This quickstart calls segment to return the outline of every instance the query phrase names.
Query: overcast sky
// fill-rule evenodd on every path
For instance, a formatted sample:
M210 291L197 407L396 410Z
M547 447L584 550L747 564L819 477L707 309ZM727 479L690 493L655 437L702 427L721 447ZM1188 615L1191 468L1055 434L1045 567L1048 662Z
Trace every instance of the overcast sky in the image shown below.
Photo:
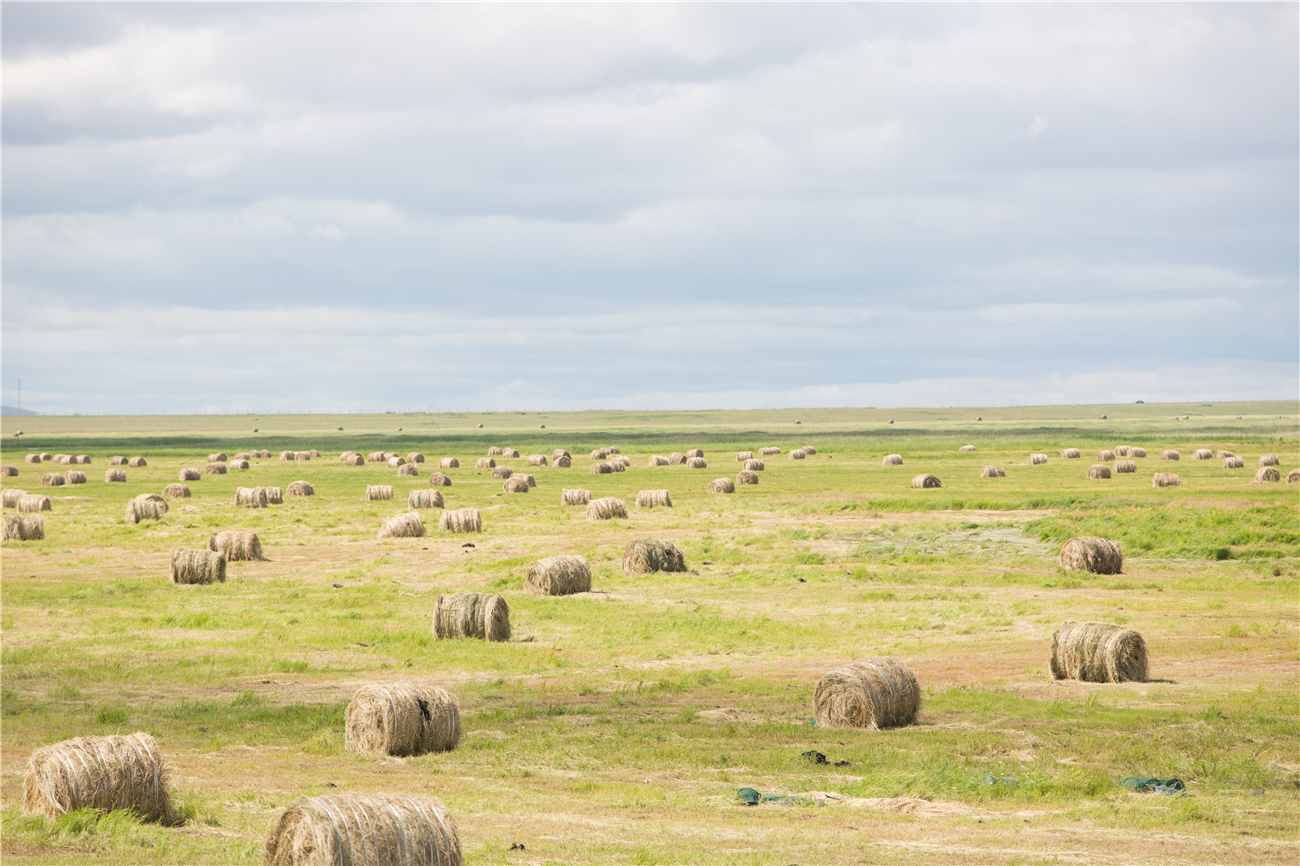
M1296 4L763 4L3 4L3 403L45 412L515 410L978 405L1297 397L1300 390L1300 25Z

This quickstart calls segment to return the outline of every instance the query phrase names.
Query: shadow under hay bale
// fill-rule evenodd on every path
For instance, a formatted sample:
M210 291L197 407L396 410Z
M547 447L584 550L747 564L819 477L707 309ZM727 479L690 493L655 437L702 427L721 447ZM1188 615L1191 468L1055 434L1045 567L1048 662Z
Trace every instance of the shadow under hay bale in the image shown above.
M1117 460L1113 468L1115 473L1119 474L1132 473L1136 473L1136 463L1132 460Z
M196 584L205 585L226 581L226 559L223 553L210 550L188 550L182 549L174 552L171 562L170 575L171 582L177 584Z
M315 496L314 486L310 483L302 480L298 480L290 483L287 487L286 491L289 496L304 497Z
M425 533L425 527L421 516L416 512L412 511L390 517L384 520L378 533L377 538L423 537Z
M429 477L429 487L447 487L452 486L451 479L443 473L439 472L433 472Z
M591 495L589 490L583 489L563 489L561 498L562 504L575 506L580 505L584 506L590 501Z
M53 820L79 809L132 812L143 820L159 822L168 826L181 824L182 820L172 802L169 787L169 775L156 740L146 732L127 735L75 738L37 749L31 755L23 782L23 810Z
M759 482L759 477L756 472L749 470L742 470L737 476L735 480L736 485L757 485Z
M617 518L627 518L628 514L625 503L621 499L614 497L606 497L588 501L586 509L586 520L607 520Z
M1001 478L1005 477L1005 472L1003 468L992 465L987 465L982 468L980 476L982 478Z
M1281 475L1279 470L1273 466L1263 466L1258 469L1255 475L1255 482L1260 483L1269 483L1281 481Z
M439 529L444 532L461 533L478 533L482 531L481 517L479 509L471 508L448 510L443 511L439 520Z
M909 485L911 489L922 489L941 488L941 483L940 479L932 474L925 473L915 476L911 481Z
M64 486L66 483L66 479L62 473L46 473L42 478L41 483L43 487L49 487Z
M585 557L570 555L558 555L542 559L529 566L525 580L525 588L544 595L559 596L591 591L591 576L590 567Z
M1111 478L1111 471L1110 467L1103 464L1092 464L1087 471L1087 477L1090 479L1107 479Z
M1069 679L1101 683L1139 682L1146 681L1148 674L1147 652L1142 636L1136 631L1112 624L1092 622L1064 622L1052 636L1049 667L1054 680Z
M508 606L503 596L473 592L438 595L433 616L433 634L435 639L452 639L475 638L493 642L508 641L511 635Z
M444 499L440 491L433 489L426 490L413 490L408 495L408 508L414 509L421 508L444 508Z
M903 465L903 459L901 455L897 454L890 454L884 456L881 461L881 465L887 466L894 465Z
M134 525L143 520L159 520L166 516L170 506L163 497L157 494L141 494L126 503L125 518L127 524Z
M670 542L653 539L639 539L628 543L623 550L621 566L622 572L626 577L661 572L687 572L682 551Z
M252 508L266 508L268 504L266 490L261 487L252 488L236 487L234 503L237 506Z
M669 508L673 507L669 491L665 490L643 490L638 492L636 499L636 507L641 508L667 507Z
M254 532L242 530L223 530L212 534L209 539L208 546L209 550L222 553L228 561L262 561L264 557L259 538Z
M432 752L443 752L455 749L461 736L461 723L456 701L445 689L408 683L367 684L358 689L346 710L345 742L347 751L375 755L416 756Z
M391 500L393 497L393 489L391 485L368 485L363 501L378 501Z
M35 513L52 510L52 504L49 497L41 494L32 494L28 493L19 497L15 507L18 512L25 513Z
M3 523L2 540L11 541L44 540L43 517L37 514L3 514Z
M265 842L264 866L440 866L462 866L462 854L456 823L443 802L432 796L363 793L301 798L282 814Z
M818 682L814 694L814 712L819 727L845 727L875 729L913 724L920 707L921 694L914 674L902 661L888 657L871 657L826 673Z
M1152 485L1157 488L1180 486L1181 482L1180 478L1177 474L1167 473L1154 473Z
M1097 537L1075 537L1066 542L1060 553L1060 566L1068 570L1083 571L1099 574L1118 574L1122 572L1123 558L1120 543Z
M710 494L730 494L735 492L735 483L729 478L719 478L712 481L707 485L706 492Z

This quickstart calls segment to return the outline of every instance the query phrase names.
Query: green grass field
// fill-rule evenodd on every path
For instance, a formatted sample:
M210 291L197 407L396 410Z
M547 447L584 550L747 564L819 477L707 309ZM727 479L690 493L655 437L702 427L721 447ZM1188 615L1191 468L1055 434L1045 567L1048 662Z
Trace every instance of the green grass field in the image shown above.
M422 792L442 797L458 820L467 863L1296 863L1300 850L1300 485L1253 482L1260 454L1278 454L1282 477L1300 464L1300 405L1294 402L887 410L436 415L4 417L0 461L20 469L3 486L51 495L44 540L3 544L1 850L5 863L257 863L273 820L299 796L343 791ZM81 811L51 822L20 812L23 771L34 748L73 736L140 731L159 739L187 822L175 829ZM456 751L407 759L362 757L343 750L343 709L360 683L405 680L441 685L457 697L465 733ZM813 727L811 693L822 673L863 655L897 655L916 672L924 697L917 725L875 732ZM1151 656L1150 681L1115 686L1051 680L1046 663L1051 634L1065 619L1116 622L1142 632ZM439 534L434 511L426 538L377 539L377 529L448 455L460 458L445 505L482 509L484 533L470 537ZM515 636L509 643L432 640L429 623L437 594L469 589L506 595ZM194 497L172 500L166 519L127 526L122 511L134 494L159 491L211 451L320 449L312 461L253 460L251 469L189 482ZM203 547L214 530L256 530L269 560L230 564L227 583L203 588L168 583L172 551ZM593 592L559 599L525 593L522 574L533 560L564 552L591 560ZM1101 577L1058 568L1062 541L1079 534L1108 536L1124 544L1124 573ZM624 544L643 536L672 540L685 552L689 573L627 578L618 567ZM494 445L518 447L525 458L497 461L538 478L529 494L509 494L473 461ZM236 486L284 485L307 479L317 494L258 511L233 506ZM91 454L86 485L41 488L42 474L71 468L22 462L29 452ZM779 445L756 485L708 496L707 481L739 472L735 452ZM626 500L629 519L595 523L559 501L566 486ZM424 453L417 479L379 464L345 468L336 458L345 449ZM1146 448L1135 474L1088 480L1097 450L1125 444ZM1129 775L1183 778L1187 796L1132 795L1116 784ZM633 460L626 473L589 475L589 450L613 444ZM709 468L648 467L649 455L704 448ZM526 456L563 447L574 453L573 468L527 467ZM1194 448L1228 449L1246 459L1243 470L1191 459ZM104 482L109 456L145 456L123 484ZM734 800L740 786L799 798L747 808ZM673 509L632 508L640 489L669 489ZM393 484L393 502L361 502L366 485ZM940 490L909 490L908 480L925 471L942 478ZM1177 472L1181 487L1153 489L1155 471ZM985 464L1003 466L1007 478L980 479ZM813 444L818 454L794 462L788 451ZM814 766L800 755L815 748L831 762ZM1183 455L1176 464L1155 457L1171 447ZM1028 466L1030 452L1049 454L1047 465ZM880 465L894 451L904 466Z

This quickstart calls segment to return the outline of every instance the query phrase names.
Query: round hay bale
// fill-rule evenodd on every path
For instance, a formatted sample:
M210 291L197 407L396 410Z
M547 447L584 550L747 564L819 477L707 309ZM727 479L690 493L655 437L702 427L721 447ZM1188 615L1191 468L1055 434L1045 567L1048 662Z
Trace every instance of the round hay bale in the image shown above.
M534 475L526 473L515 473L510 477L514 478L518 478L526 482L529 487L532 488L538 486Z
M746 470L753 472L765 471L765 465L763 460L759 459L751 459L745 461L743 467Z
M1098 451L1097 458L1098 462L1109 462L1115 460L1116 455L1113 451L1107 450Z
M16 507L19 499L23 496L27 495L27 491L14 488L5 488L0 493L0 503L6 508Z
M201 473L197 468L189 467L179 469L178 478L181 482L190 481L196 481L201 479Z
M19 473L18 468L15 466L6 464L0 467L0 477L17 477Z
M1214 452L1214 459L1224 459L1234 457L1234 453L1230 451L1221 449Z
M306 453L309 459L318 459L321 455L319 451L315 449L309 449Z
M621 569L624 576L632 576L662 572L678 573L687 571L683 553L671 542L653 539L639 539L628 543L623 550Z
M528 465L533 466L548 466L548 461L546 455L535 454L533 455L529 455L527 459Z
M491 476L496 479L509 479L513 474L512 468L502 465L504 466L497 466L492 469Z
M77 470L67 470L64 475L65 482L70 485L79 484L85 484L87 480L87 476L84 472Z
M428 489L426 490L412 490L408 495L408 508L414 509L421 508L444 508L444 500L441 492L435 489Z
M458 459L454 457L445 457L440 459L439 466L442 469L453 469L461 467Z
M1129 473L1136 473L1136 463L1132 460L1117 460L1114 466L1114 472L1118 474Z
M521 477L508 477L503 484L503 491L506 493L527 493L529 489L529 485L525 479Z
M251 508L266 508L268 504L266 490L262 487L248 488L236 487L234 505Z
M91 463L91 456L82 454L84 455L78 455L73 458L73 462L77 464L87 465Z
M611 474L615 471L609 462L601 462L593 463L589 470L589 474Z
M561 456L553 458L553 465L557 468L570 468L572 464L572 460L570 456L566 455L561 455Z
M881 465L887 466L896 465L903 465L903 459L901 455L897 454L890 454L884 456L881 461Z
M271 458L272 454L271 450L264 449L256 452L256 456L260 459L267 459Z
M570 555L558 555L545 558L535 562L528 568L525 580L526 588L537 593L554 596L567 595L591 591L591 578L590 567L585 557Z
M1130 446L1120 445L1122 446L1117 446L1113 449L1116 457L1132 457L1132 450Z
M708 467L707 461L701 457L688 457L685 465L689 469L704 469Z
M112 466L125 466L128 462L128 458L121 455L110 456L109 465ZM32 462L29 458L28 462Z
M42 816L52 821L75 810L130 811L143 821L154 821L170 826L183 823L171 800L169 774L156 741L148 733L99 737L78 737L36 749L30 757L23 783L23 811Z
M390 866L424 864L431 866L462 866L462 853L456 824L443 802L432 796L363 793L332 795L300 799L283 812L264 845L264 866L331 866L336 863L351 866Z
M248 460L233 460L228 465L231 470L247 470L250 468L250 464Z
M204 474L217 475L226 475L228 467L225 463L210 463L205 466Z
M782 453L780 447L771 446L760 448L758 452L760 456L767 456L778 455Z
M653 467L666 466L670 465L667 457L660 455L651 455L648 460L648 466Z
M127 480L125 471L120 468L109 468L105 474L105 482L109 483L118 482L124 482Z
M672 508L673 506L668 489L660 490L642 490L638 492L636 499L636 507L641 508L653 508L656 506Z
M508 641L511 635L508 606L503 596L474 592L461 592L439 595L436 602L432 625L434 639L457 639L474 638L494 642Z
M759 482L759 477L757 473L750 470L742 470L737 476L735 482L737 486L744 485L757 485Z
M668 456L669 464L672 465L680 465L685 463L687 459L685 455L677 452L673 452Z
M1077 448L1067 448L1062 450L1061 455L1063 459L1079 459L1081 456L1081 451Z
M16 510L21 513L36 513L52 510L51 500L48 496L37 494L24 494L18 498L16 505Z
M689 459L692 458L704 458L704 450L697 448L693 449L688 449L685 453L685 457Z
M292 457L292 459L296 461L310 461L313 456L313 451L294 451Z
M372 452L366 456L367 462L385 462L388 458L387 452L378 451L376 452ZM289 459L287 458L283 458L283 454L281 459Z
M707 485L706 492L710 494L730 494L735 492L735 485L731 478L719 478L712 481Z
M128 467L137 468L147 467L147 461L142 457L138 457L133 457L128 460Z
M1049 664L1053 680L1069 679L1100 683L1141 682L1148 678L1148 662L1145 644L1141 635L1136 631L1112 624L1092 622L1064 622L1052 636Z
M65 485L66 479L62 473L47 473L42 476L41 485L44 487L55 487Z
M268 505L279 505L283 504L283 489L277 486L269 486L262 489L266 491Z
M223 452L216 452L208 455L207 462L227 462L229 457Z
M395 456L388 459L386 462L387 467L395 469L405 465L407 461L403 457Z
M425 463L425 456L419 452L410 452L406 457L406 461L408 464L421 463Z
M1280 461L1277 454L1266 454L1259 457L1258 465L1262 467L1269 466L1280 466Z
M38 464L42 462L41 454L31 453L33 454L27 454L24 459L26 463L33 464Z
M972 445L968 444L960 447L959 452L967 453L971 453L976 451L976 447Z
M445 689L411 683L364 684L355 693L345 712L345 742L347 751L373 755L416 756L433 752L443 752L455 749L461 736L461 724L456 700Z
M72 455L64 454L56 454L51 458L51 462L62 465L69 465L72 461Z
M211 534L208 543L208 549L223 554L227 561L264 561L263 551L258 536L251 531L239 530L224 530Z
M806 445L801 448L807 456L812 456L818 454L817 450L814 446Z
M1277 482L1281 480L1281 475L1279 469L1273 466L1262 466L1256 471L1254 482L1263 483Z
M1060 552L1060 564L1062 568L1075 571L1085 571L1098 574L1118 574L1122 572L1123 557L1120 543L1099 537L1076 537L1067 541Z
M789 460L804 460L807 455L805 450L801 448L793 449L787 455Z
M556 460L562 457L572 458L570 452L564 449L557 448L552 451L552 460Z
M377 538L421 537L425 536L425 527L422 519L417 512L412 511L406 513L395 515L384 520L378 533Z
M1180 486L1181 482L1180 478L1177 474L1169 473L1155 473L1153 476L1153 487L1159 488L1175 486Z
M586 520L607 520L615 518L627 518L628 514L625 504L621 499L612 497L589 500L586 507Z
M365 464L365 457L357 452L350 452L342 455L341 460L345 466L361 466Z
M234 460L250 460L253 458L253 454L250 452L241 452L234 455Z
M750 451L737 451L736 458L737 462L742 462L753 458L754 454L752 450Z
M43 518L38 514L3 514L2 540L27 541L44 539Z
M580 505L585 506L590 500L591 495L589 490L583 489L563 489L561 498L562 504L574 506Z
M913 724L921 704L921 693L915 676L903 661L888 657L870 657L824 674L816 685L813 702L818 727L853 727L873 730Z
M1207 460L1213 458L1213 453L1210 449L1204 448L1198 448L1193 453L1193 459L1198 460Z
M492 457L499 456L503 456L503 449L497 446L493 446L488 449L488 456Z
M1005 471L1000 467L993 465L987 465L982 468L980 476L982 478L1001 478L1005 477Z
M491 469L496 467L496 462L491 456L477 459L476 466L477 469Z
M313 484L302 480L298 480L290 483L287 487L287 495L292 496L303 497L314 496L315 493Z
M1244 468L1244 461L1241 457L1233 455L1223 459L1223 469L1237 469Z
M163 495L168 498L191 498L191 491L188 485L180 483L172 483L165 486L163 490Z
M391 500L393 497L393 489L391 485L368 485L366 491L363 501L374 501Z
M1030 455L1029 460L1029 465L1037 465L1046 464L1048 461L1047 454L1035 453Z
M53 456L50 452L41 452L40 455L42 461L47 462L51 461Z
M1111 468L1103 464L1092 464L1087 471L1087 477L1090 479L1107 479L1111 478Z
M406 463L398 468L398 477L419 477L419 469L414 463Z
M913 489L921 489L940 488L941 484L940 479L932 474L919 474L912 479L909 486Z
M209 550L186 550L182 549L174 552L171 562L170 573L171 582L177 584L200 584L204 585L226 581L226 559L223 553Z
M1147 457L1145 449L1138 447L1132 447L1131 450L1130 456L1136 458L1143 458Z
M1159 460L1176 461L1180 460L1180 455L1178 451L1170 449L1161 452L1159 456Z
M1291 484L1300 482L1300 467L1289 471L1286 479L1286 483Z
M519 459L521 456L520 452L516 449L511 447L503 447L501 456L504 458L513 459Z
M165 499L157 494L141 494L127 502L125 518L127 524L134 525L145 519L159 520L167 514L169 507Z
M443 487L452 486L451 479L446 475L440 472L433 472L429 478L429 483L430 487Z
M440 516L439 523L439 529L444 532L461 533L478 533L482 531L481 518L479 509L471 508L453 510L444 510Z

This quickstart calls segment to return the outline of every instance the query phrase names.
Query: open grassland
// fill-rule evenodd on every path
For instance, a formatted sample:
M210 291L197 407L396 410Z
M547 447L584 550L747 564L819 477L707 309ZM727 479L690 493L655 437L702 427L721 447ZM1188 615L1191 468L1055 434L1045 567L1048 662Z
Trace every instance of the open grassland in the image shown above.
M3 545L0 793L5 863L256 863L273 820L299 796L345 791L433 793L457 816L468 863L1295 863L1300 857L1300 485L1252 483L1260 454L1278 454L1282 476L1300 464L1299 407L1294 402L1003 409L337 416L6 417L1 461L20 468L4 485L51 496L43 540ZM76 735L150 731L165 752L187 824L171 829L83 811L52 822L19 811L25 761L36 747ZM456 751L408 759L361 757L343 750L343 708L362 682L406 680L444 686L458 699L465 733ZM924 696L918 724L879 732L811 726L813 685L826 670L865 655L897 655L915 671ZM1063 620L1104 620L1140 630L1152 657L1149 682L1106 685L1051 680L1046 663L1051 634ZM443 493L448 508L481 508L482 535L441 535L428 509L426 538L377 539L381 519L400 512L445 455L461 460ZM432 640L429 622L438 593L470 589L506 595L515 637L508 643ZM314 461L253 460L251 469L198 479L162 520L126 525L125 501L175 481L180 467L203 467L209 451L320 449ZM173 550L202 547L218 529L253 529L269 560L230 563L226 584L176 587L166 579ZM580 553L592 562L593 592L554 599L524 592L523 570L541 556ZM1060 570L1058 549L1072 535L1103 535L1124 544L1124 573L1104 577ZM644 537L672 540L685 552L689 573L625 577L618 566L623 544ZM41 474L71 467L21 462L28 450L92 455L87 484L42 489ZM524 457L496 461L537 477L536 489L512 495L473 462L493 445L518 447ZM317 494L254 511L233 505L236 486L280 485L307 479ZM737 474L736 451L774 445L758 485L708 496L707 481ZM559 499L566 486L627 501L629 518L594 523ZM1127 444L1146 448L1136 473L1089 481L1097 450ZM419 478L377 464L343 467L342 450L423 452ZM1116 783L1129 775L1183 778L1185 797L1130 794ZM590 476L588 451L612 444L632 459L627 472ZM703 447L709 468L647 467L650 455ZM112 454L147 457L121 484L103 481ZM1191 458L1195 447L1230 450L1246 459L1243 470ZM733 799L739 786L795 797L746 808ZM634 509L641 489L669 489L674 508ZM526 456L571 450L573 468L528 467ZM392 484L393 502L361 502L367 484ZM942 478L941 489L909 490L908 480L925 471ZM1155 471L1179 473L1181 487L1152 489ZM979 478L987 464L1004 467L1006 478ZM787 452L805 444L818 452L797 462ZM885 453L903 454L904 466L881 466ZM1177 464L1156 459L1168 447L1182 452ZM811 749L829 758L818 766L800 756Z

